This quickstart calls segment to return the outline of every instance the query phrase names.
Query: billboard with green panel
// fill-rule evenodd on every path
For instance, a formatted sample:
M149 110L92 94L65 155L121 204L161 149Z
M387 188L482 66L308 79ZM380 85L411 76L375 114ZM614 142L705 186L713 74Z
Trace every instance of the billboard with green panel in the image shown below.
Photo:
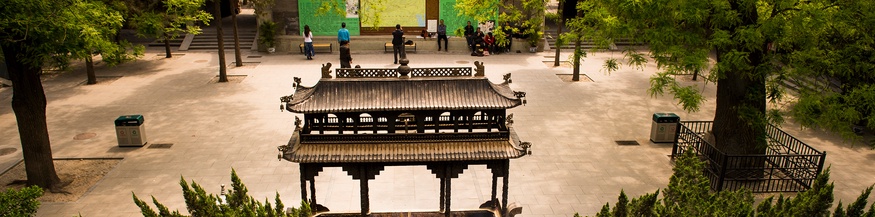
M357 16L348 18L346 14L342 15L330 11L317 16L316 13L320 5L321 1L315 0L298 0L299 12L299 23L301 32L303 32L305 25L309 25L314 36L336 36L338 31L341 27L341 23L345 22L351 35L355 36L360 35L360 30L359 19ZM345 0L337 0L341 6L347 5Z
M361 24L358 12L364 13L368 12L357 10L361 3L357 0L336 0L339 6L343 7L347 14L342 15L334 12L327 12L317 16L316 12L323 0L298 0L300 30L303 31L305 25L309 25L315 36L336 36L337 32L340 27L341 22L346 22L347 28L353 36L360 35ZM424 19L422 14L426 10L422 9L413 11L397 10L399 8L404 8L396 5L408 0L388 0L386 7L390 12L384 12L384 21L381 26L392 26L403 21L399 20L391 20L397 18L407 22L415 22L403 26L424 26ZM447 26L448 35L454 35L454 30L463 28L469 20L476 26L478 22L467 16L460 15L454 7L456 0L440 0L439 5L439 15L440 19L444 19ZM424 4L425 0L413 0L418 4L412 4L407 6Z
M472 18L467 16L461 15L459 13L455 8L456 0L440 0L440 19L443 19L447 28L447 34L454 37L454 31L457 29L463 29L466 25L466 21L471 21L476 28L478 22Z

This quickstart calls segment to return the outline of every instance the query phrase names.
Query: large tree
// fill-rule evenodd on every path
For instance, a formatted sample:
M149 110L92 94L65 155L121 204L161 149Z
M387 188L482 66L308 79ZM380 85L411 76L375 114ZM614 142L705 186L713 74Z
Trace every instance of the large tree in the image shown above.
M78 44L78 49L71 50L70 54L72 58L81 59L85 60L87 79L87 84L96 84L97 82L93 58L94 55L101 55L103 62L111 66L129 61L134 60L144 52L144 47L141 45L134 45L124 40L118 39L116 37L123 24L124 18L120 12L100 1L92 1L87 3L90 10L82 11L78 13L72 13L71 18L77 23L89 21L98 23L98 25L87 26L83 27L81 34L89 36L85 37L75 37L69 38L72 44Z
M202 32L198 22L208 24L212 16L200 8L205 4L205 0L163 0L163 7L153 7L134 18L134 23L139 34L143 36L160 38L164 41L166 58L172 58L169 41L178 37L182 34L199 34Z
M97 43L108 41L107 37L92 31L94 26L105 24L106 20L82 19L77 13L113 13L105 7L101 7L88 0L4 0L0 5L0 44L13 86L12 106L18 125L28 185L35 185L57 192L64 184L57 175L52 159L52 152L46 122L46 98L40 78L41 68L56 59L69 59L71 54L82 49L81 41L91 41Z
M872 45L872 28L872 1L817 0L669 0L592 0L581 2L577 8L585 15L579 24L597 30L599 36L607 39L628 38L648 44L650 55L662 71L651 78L651 94L660 94L667 92L674 94L684 108L696 112L704 99L694 86L684 86L675 81L672 75L685 74L711 69L706 79L717 84L716 109L711 137L717 148L728 154L762 154L766 149L765 126L770 123L780 123L782 119L777 109L767 110L767 102L781 99L784 93L779 82L788 77L806 75L801 71L831 74L840 73L872 75L871 67L862 67L854 60L840 61L848 64L833 64L841 58L838 53L859 57L872 66L872 56L861 52L871 52L871 46L858 46L862 44ZM830 47L822 40L831 33L841 34L839 43L851 47L840 53L841 47ZM631 57L631 63L641 65L640 57L635 50L626 50L627 57ZM612 71L617 70L617 60L609 60L603 67ZM864 96L873 96L871 85L861 85ZM814 96L827 96L831 91L809 92ZM843 123L845 129L849 129L849 122L861 119L847 118ZM816 126L821 119L809 119L808 126ZM837 57L825 59L821 53L833 53ZM866 103L871 114L873 103ZM808 62L817 59L820 66ZM709 58L717 63L710 67ZM826 106L817 109L833 109Z
M857 137L853 134L864 128L875 129L875 4L871 1L846 1L825 2L823 14L808 22L804 22L805 26L822 26L822 28L792 28L789 34L801 36L798 40L779 41L774 45L779 52L789 52L784 61L789 62L793 68L782 78L797 80L793 82L810 85L801 85L798 104L793 107L792 113L794 117L806 126L818 127L841 133L847 137ZM869 141L871 146L875 147L875 141ZM816 79L800 80L799 77ZM852 124L856 125L856 129L848 126Z

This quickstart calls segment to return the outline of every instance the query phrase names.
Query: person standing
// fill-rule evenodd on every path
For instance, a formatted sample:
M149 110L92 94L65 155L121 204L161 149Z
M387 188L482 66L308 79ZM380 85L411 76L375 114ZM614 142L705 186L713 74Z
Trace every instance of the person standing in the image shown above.
M308 60L312 60L312 57L315 56L315 52L313 46L312 33L310 29L309 25L305 25L304 30L303 39L304 37L304 52Z
M398 64L398 57L400 54L403 60L406 56L404 49L403 32L401 28L400 24L396 24L396 30L392 32L393 38L392 42L393 46L394 58L394 64Z
M340 46L339 49L340 56L341 68L351 68L351 64L352 60L349 47L349 41L342 41Z
M350 40L350 36L349 32L346 28L346 25L343 21L341 25L343 27L339 30L338 31L338 37L337 35L339 45L342 45L344 41L347 42L351 41Z
M444 48L448 53L448 40L446 32L446 26L443 19L441 19L437 28L438 39L437 40L439 51L441 50L441 40L445 41L444 42Z
M473 52L474 47L472 43L474 35L474 27L472 26L470 21L467 21L467 25L464 28L464 34L467 42L467 46L471 48Z

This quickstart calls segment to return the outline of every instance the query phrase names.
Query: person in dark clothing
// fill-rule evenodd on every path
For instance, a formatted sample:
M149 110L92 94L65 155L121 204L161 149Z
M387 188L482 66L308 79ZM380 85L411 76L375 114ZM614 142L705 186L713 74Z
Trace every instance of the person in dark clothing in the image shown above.
M467 46L472 48L473 50L473 46L472 42L474 34L475 34L474 27L472 26L470 21L468 21L466 26L464 28L464 34L467 42Z
M341 41L341 45L339 48L341 67L342 68L351 68L352 57L351 56L349 46L349 41Z
M393 46L394 58L394 64L398 64L398 56L400 55L402 59L406 58L406 54L404 48L404 44L403 31L401 28L400 24L396 24L396 30L392 32L393 38L392 42Z
M439 51L441 50L441 40L443 40L444 44L445 51L448 51L448 40L446 30L446 26L443 19L441 19L437 28L437 33L438 35L437 40Z
M478 52L477 49L478 48L483 49L485 48L484 35L480 29L478 28L476 33L471 37L473 39L472 40L471 44L472 52Z

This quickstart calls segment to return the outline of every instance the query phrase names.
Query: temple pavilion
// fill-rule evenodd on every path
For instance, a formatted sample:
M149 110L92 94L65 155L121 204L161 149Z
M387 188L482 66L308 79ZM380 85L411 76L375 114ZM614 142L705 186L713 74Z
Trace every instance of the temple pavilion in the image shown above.
M281 98L281 109L303 114L303 121L296 117L295 130L287 145L279 146L280 158L300 164L301 198L324 211L328 209L318 203L315 192L315 178L325 167L339 167L361 183L361 217L370 215L368 181L373 179L387 166L424 166L440 180L440 214L450 216L452 178L456 178L470 165L486 165L492 174L491 200L480 206L484 210L490 210L493 216L512 216L522 209L508 206L509 160L530 154L530 143L519 140L512 126L512 116L505 110L525 104L525 93L513 91L509 86L510 74L504 75L504 83L494 84L484 76L483 63L475 62L476 69L466 67L409 68L405 58L399 68L341 68L331 77L330 63L322 69L322 78L312 87L300 85L300 78L294 78L295 93ZM498 188L499 177L503 182L499 201Z

